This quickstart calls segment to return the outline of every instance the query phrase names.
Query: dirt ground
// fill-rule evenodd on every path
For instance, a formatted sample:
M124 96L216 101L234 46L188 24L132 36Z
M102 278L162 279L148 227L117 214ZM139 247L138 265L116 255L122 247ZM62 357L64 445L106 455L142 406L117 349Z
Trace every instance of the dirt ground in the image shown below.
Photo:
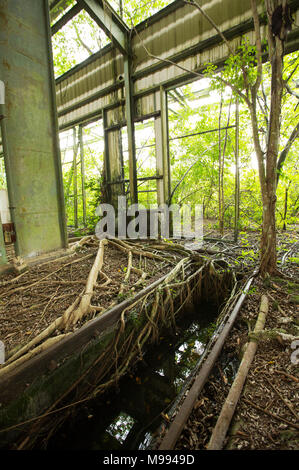
M203 450L207 448L211 435L231 386L242 357L249 333L254 329L258 314L262 295L267 295L269 302L269 310L267 314L265 328L267 334L258 340L258 347L224 444L222 449L239 450L299 450L299 364L299 308L298 232L278 234L278 256L280 269L285 278L265 279L257 278L252 286L228 339L208 381L198 399L194 409L176 446L176 450ZM249 246L256 246L257 239L254 233L245 237ZM291 335L298 340L283 340L276 331Z

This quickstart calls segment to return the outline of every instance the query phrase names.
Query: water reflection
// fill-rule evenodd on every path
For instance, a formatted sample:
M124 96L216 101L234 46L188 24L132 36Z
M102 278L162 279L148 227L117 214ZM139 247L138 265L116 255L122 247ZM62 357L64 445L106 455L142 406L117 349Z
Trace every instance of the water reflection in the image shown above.
M159 344L152 346L145 355L143 361L138 364L134 372L120 380L118 388L78 409L75 416L63 425L59 432L51 440L48 445L48 449L82 449L87 450L146 449L152 437L162 422L163 418L181 390L182 386L196 365L214 331L214 323L218 310L210 305L202 305L181 320L175 333L162 332Z
M112 437L116 438L119 442L123 443L127 437L130 431L134 425L134 419L128 415L124 413L121 413L116 419L115 421L108 426L107 431Z

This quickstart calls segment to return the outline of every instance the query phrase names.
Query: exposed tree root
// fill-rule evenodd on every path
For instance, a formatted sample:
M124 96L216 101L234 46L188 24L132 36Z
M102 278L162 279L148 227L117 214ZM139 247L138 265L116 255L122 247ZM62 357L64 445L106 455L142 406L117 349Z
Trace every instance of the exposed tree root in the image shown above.
M29 289L38 285L43 282L47 279L55 274L56 274L63 269L68 266L75 263L81 262L88 259L93 257L94 255L93 253L85 256L81 258L73 260L61 266L56 270L51 272L41 279L32 283L26 284L6 291L0 295L0 299L7 296L15 293L18 292Z
M63 334L53 337L49 338L44 342L26 354L25 354L6 365L6 367L2 369L0 369L0 377L5 374L6 374L12 370L26 361L39 354L55 344L70 334L71 333L66 333L68 334Z
M206 262L198 256L194 257L188 250L182 249L179 254L187 255L178 261L165 278L162 285L150 296L146 295L132 304L122 312L118 334L111 346L112 350L107 349L104 354L105 358L98 371L97 382L101 382L98 392L102 391L112 382L122 375L130 363L133 356L140 356L144 344L149 340L154 341L158 338L159 326L164 324L175 325L175 317L195 296L200 298L203 293L209 297L215 297L215 292L221 297L226 295L232 280L223 269L221 273L213 263ZM102 270L105 246L109 243L128 255L128 263L124 280L120 287L119 294L123 294L132 272L139 274L141 278L133 285L138 285L144 281L148 273L139 267L133 266L133 255L138 256L141 261L149 258L169 263L168 259L143 249L137 249L131 244L118 240L100 240L96 258L90 271L85 287L80 294L60 317L56 319L43 331L22 347L9 353L6 363L0 368L2 375L8 372L12 364L17 365L43 350L54 338L49 338L57 332L65 333L77 324L81 320L89 314L100 315L105 310L100 306L92 304L92 298L96 289L105 289L112 281ZM144 316L147 320L138 335L134 330L122 345L127 316L135 312L138 318ZM67 265L78 262L95 255L91 254L78 260L73 260L57 269L55 273ZM47 280L54 273L50 274L30 285L36 285ZM116 372L106 381L102 379L108 376L112 366ZM84 243L93 243L90 237L85 237ZM127 351L125 358L120 360L123 349ZM164 249L168 250L169 245L165 244ZM21 288L27 289L27 284ZM56 338L62 338L61 334ZM52 298L48 302L47 307Z
M7 365L16 360L21 356L29 351L33 347L42 342L57 330L67 330L70 326L74 326L75 323L85 315L92 311L91 304L91 299L93 294L93 290L96 283L98 275L102 268L104 251L104 247L107 243L107 240L102 240L100 244L97 256L89 275L85 288L82 292L68 308L62 316L58 318L53 322L43 331L23 347L13 354L9 355L8 359L2 369L3 371L7 371Z
M104 248L107 244L107 240L103 238L100 243L96 259L89 274L85 289L80 302L79 306L71 311L67 311L63 316L61 328L67 330L72 326L73 326L86 315L91 312L91 300L94 293L94 288L97 282L97 279L103 265L104 253Z
M154 259L165 262L165 257L160 256L148 251L143 250L139 250L121 240L117 239L111 240L109 238L108 242L110 243L121 251L122 251L127 253L131 251L132 253L133 254L142 256L147 258Z

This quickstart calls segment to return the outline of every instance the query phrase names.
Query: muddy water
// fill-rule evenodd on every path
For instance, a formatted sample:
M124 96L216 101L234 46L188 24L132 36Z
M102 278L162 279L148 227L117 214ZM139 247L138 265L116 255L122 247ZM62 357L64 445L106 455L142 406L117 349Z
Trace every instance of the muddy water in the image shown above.
M171 408L187 379L202 355L213 333L218 312L216 307L210 304L201 304L179 321L175 332L162 332L159 344L153 345L146 353L143 361L138 363L134 371L119 381L118 389L112 389L109 393L76 409L75 415L64 424L48 443L47 450L110 450L123 449L130 450L147 449L157 430L167 418L167 413Z

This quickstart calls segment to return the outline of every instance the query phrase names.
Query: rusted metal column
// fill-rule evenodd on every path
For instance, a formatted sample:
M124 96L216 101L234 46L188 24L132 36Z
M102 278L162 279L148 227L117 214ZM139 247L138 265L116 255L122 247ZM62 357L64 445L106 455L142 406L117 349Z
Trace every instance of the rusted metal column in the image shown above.
M163 161L163 173L164 195L164 200L166 203L170 202L171 188L171 173L170 169L169 148L168 118L167 93L161 86L160 89L160 95L161 117L161 141L162 147L161 149Z
M83 128L81 124L79 127L79 137L80 153L81 173L81 182L82 196L83 216L83 224L85 228L86 226L86 199L85 178L85 164L84 147L83 132Z
M108 119L108 114L106 110L103 110L104 140L105 147L104 156L105 180L107 191L107 202L110 203L117 211L118 205L118 197L124 194L123 158L122 153L121 131L120 127L115 126L109 129L109 120L115 118L117 120L119 120L118 111L115 111L110 119Z
M73 197L74 219L74 225L76 229L78 226L78 195L77 174L77 148L78 150L77 141L77 130L75 126L73 129Z
M124 56L124 80L125 86L126 108L126 114L127 128L128 140L129 162L130 195L131 203L132 204L138 203L137 177L136 162L135 136L134 121L134 108L133 93L133 89L131 81L130 64L131 62L129 56Z

